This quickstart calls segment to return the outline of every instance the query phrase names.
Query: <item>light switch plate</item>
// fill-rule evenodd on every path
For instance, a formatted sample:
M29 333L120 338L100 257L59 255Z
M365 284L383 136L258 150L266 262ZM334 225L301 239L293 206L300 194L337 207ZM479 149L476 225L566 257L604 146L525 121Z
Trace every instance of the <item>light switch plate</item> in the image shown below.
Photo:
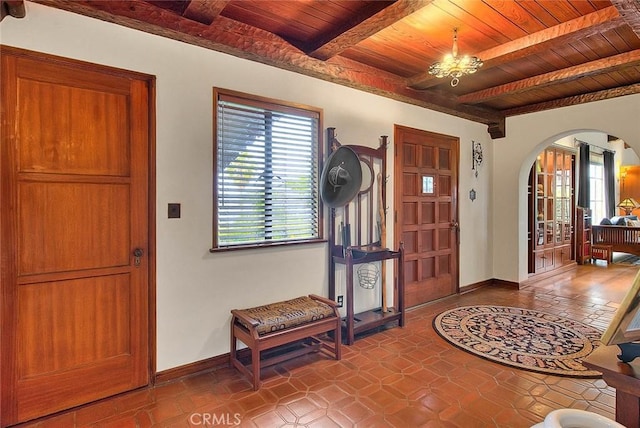
M169 203L168 206L168 218L180 218L181 216L181 204L179 203Z

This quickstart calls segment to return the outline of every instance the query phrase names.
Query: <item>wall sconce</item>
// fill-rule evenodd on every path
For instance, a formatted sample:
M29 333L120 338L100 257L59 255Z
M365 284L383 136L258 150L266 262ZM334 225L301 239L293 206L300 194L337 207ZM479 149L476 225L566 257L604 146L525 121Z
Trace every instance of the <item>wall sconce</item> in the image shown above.
M481 164L483 160L483 156L481 143L477 143L474 141L472 141L472 168L475 172L475 175L477 178L478 174L478 169Z
M624 182L627 176L628 172L628 168L626 167L621 167L620 172L620 179L622 190L624 190Z

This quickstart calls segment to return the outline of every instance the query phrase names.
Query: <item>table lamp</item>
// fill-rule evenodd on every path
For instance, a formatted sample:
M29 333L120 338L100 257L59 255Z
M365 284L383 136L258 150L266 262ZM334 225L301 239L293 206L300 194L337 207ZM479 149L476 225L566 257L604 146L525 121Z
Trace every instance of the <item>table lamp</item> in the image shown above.
M634 199L629 197L624 199L617 205L618 208L622 208L625 212L625 215L631 215L633 210L639 207L640 207L640 204Z

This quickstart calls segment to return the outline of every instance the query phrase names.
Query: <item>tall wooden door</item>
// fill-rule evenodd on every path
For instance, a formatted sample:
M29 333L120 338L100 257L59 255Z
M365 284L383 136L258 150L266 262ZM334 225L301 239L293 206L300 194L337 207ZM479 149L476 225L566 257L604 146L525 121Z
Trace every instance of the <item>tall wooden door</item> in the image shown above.
M459 142L457 138L399 126L395 127L395 204L396 210L394 234L397 246L400 241L404 241L405 255L405 300L407 308L457 293L459 289L458 278L458 256L457 185Z
M150 129L153 77L6 47L2 47L2 146L0 150L1 200L0 216L1 244L1 397L1 426L28 420L148 384L150 377L149 199Z

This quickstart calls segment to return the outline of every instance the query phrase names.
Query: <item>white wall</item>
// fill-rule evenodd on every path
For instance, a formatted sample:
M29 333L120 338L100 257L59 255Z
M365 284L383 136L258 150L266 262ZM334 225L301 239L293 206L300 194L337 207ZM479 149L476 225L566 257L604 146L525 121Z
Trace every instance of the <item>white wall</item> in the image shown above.
M566 136L578 133L597 131L616 136L628 143L638 154L640 152L640 94L601 101L508 118L506 125L506 138L494 140L493 177L493 238L495 242L493 257L493 277L502 279L519 282L527 279L527 186L528 175L536 155L545 147Z
M74 14L27 2L27 18L6 17L0 25L0 42L8 45L146 73L157 76L157 353L157 367L159 371L229 352L229 309L251 306L310 293L327 294L327 247L323 244L211 254L212 182L212 87L216 86L324 108L324 126L336 127L338 140L344 144L358 144L378 147L380 134L393 137L394 124L460 137L459 219L461 228L460 281L461 287L492 278L492 224L502 224L491 221L492 146L486 126L293 73ZM471 140L483 143L485 160L476 179L471 170ZM167 203L182 203L182 219L166 219ZM393 177L393 150L391 146L388 155L389 175ZM477 191L477 199L472 203L467 196L472 187ZM392 218L388 216L387 232L393 232ZM393 185L389 184L389 202L393 201ZM508 236L502 242L511 246L512 236ZM516 277L508 271L504 278ZM499 182L502 175L492 181Z

